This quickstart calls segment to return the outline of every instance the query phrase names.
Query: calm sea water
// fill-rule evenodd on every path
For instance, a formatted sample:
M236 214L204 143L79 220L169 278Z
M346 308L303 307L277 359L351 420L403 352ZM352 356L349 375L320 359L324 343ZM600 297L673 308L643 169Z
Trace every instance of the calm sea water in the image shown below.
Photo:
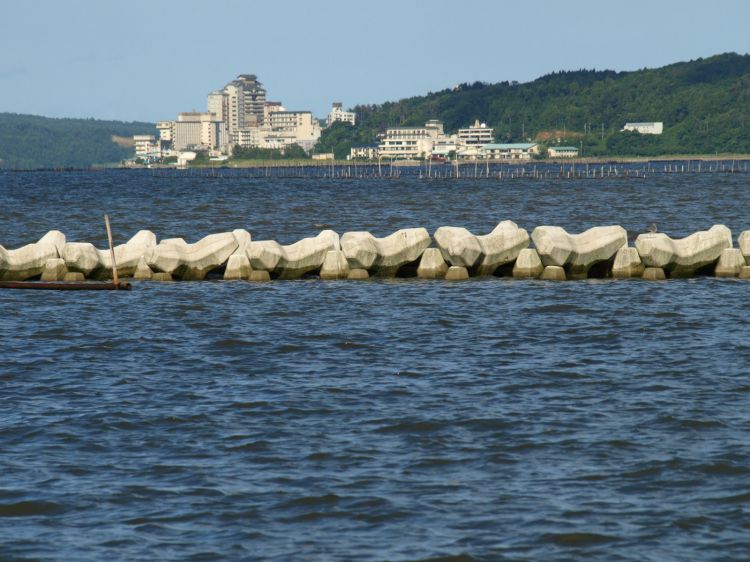
M606 280L558 283L488 279L456 283L421 281L140 283L127 293L0 292L0 551L1 560L653 560L742 560L750 557L750 282L700 278L657 283ZM657 176L645 180L579 181L259 180L108 172L0 174L0 244L16 248L57 227L73 239L105 244L101 215L108 211L120 242L142 228L192 240L209 233L247 227L256 239L274 238L287 244L322 229L368 229L381 236L401 227L459 225L484 234L500 220L511 219L530 230L537 224L556 224L574 231L601 224L623 224L633 237L652 222L677 237L724 222L737 234L749 226L750 179L747 175Z

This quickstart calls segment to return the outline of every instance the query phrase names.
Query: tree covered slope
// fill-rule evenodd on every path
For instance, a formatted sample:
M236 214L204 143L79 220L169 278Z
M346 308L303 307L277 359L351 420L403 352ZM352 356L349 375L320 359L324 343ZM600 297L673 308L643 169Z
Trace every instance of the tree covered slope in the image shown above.
M136 134L156 134L154 124L135 122L104 121L91 119L58 119L9 113L0 113L0 168L7 169L57 168L66 167L84 168L96 164L114 163L133 155L133 147L128 145L128 138Z
M585 70L552 73L527 83L467 84L422 96L371 106L357 106L358 125L353 128L340 124L324 132L320 146L326 150L335 149L338 157L344 156L351 144L372 143L388 125L421 125L430 118L443 120L448 133L479 120L494 126L496 140L503 142L536 140L552 144L570 144L584 147L584 155L644 155L734 152L750 153L750 55L727 54L675 64L659 68L625 72ZM664 121L664 134L657 137L619 133L625 123L634 121Z

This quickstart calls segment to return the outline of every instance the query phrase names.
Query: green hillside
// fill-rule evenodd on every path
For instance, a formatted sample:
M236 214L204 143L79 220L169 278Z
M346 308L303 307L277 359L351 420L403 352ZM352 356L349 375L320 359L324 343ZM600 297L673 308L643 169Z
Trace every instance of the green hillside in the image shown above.
M84 168L97 164L114 163L133 155L133 148L127 145L127 138L135 134L156 134L154 124L135 122L104 121L91 119L58 119L9 113L0 113L0 168L10 169L57 168L67 167Z
M377 105L354 107L359 122L355 128L340 123L324 132L319 147L324 151L335 150L337 157L346 157L351 145L376 142L376 135L387 127L420 125L433 118L442 120L448 133L479 120L494 126L496 140L501 142L542 141L548 144L583 146L584 155L630 155L750 153L750 56L728 53L704 59L630 72L584 70L553 73L527 83L467 84L425 95ZM626 121L663 121L665 129L662 136L647 136L619 132Z

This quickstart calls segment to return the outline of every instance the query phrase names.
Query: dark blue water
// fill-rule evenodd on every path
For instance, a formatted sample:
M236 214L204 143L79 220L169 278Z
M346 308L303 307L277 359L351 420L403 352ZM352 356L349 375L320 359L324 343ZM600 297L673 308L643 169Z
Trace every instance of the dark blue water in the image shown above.
M0 560L424 560L445 557L450 560L743 560L750 555L750 282L699 278L658 283L607 280L558 283L489 279L455 283L409 280L355 282L281 281L263 285L240 282L140 283L129 293L0 292ZM387 180L345 181L214 179L109 172L94 174L0 174L0 242L8 248L32 241L56 227L70 238L104 243L100 215L109 211L121 240L146 227L163 237L183 235L192 240L207 233L245 227L258 239L272 237L287 243L329 226L339 231L367 228L380 235L407 226L463 225L482 233L504 218L530 229L537 224L558 224L574 231L598 224L622 223L634 235L652 221L677 236L723 221L737 234L749 224L750 178L739 175L656 177L645 180L516 182Z

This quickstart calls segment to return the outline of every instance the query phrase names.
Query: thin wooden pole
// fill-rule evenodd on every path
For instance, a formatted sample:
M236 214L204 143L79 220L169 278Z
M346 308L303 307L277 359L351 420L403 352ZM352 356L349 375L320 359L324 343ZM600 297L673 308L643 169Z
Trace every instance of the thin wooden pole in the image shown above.
M113 282L116 290L118 287L118 275L116 263L115 258L112 235L108 215L105 214L104 217L108 238L110 253L112 264Z

